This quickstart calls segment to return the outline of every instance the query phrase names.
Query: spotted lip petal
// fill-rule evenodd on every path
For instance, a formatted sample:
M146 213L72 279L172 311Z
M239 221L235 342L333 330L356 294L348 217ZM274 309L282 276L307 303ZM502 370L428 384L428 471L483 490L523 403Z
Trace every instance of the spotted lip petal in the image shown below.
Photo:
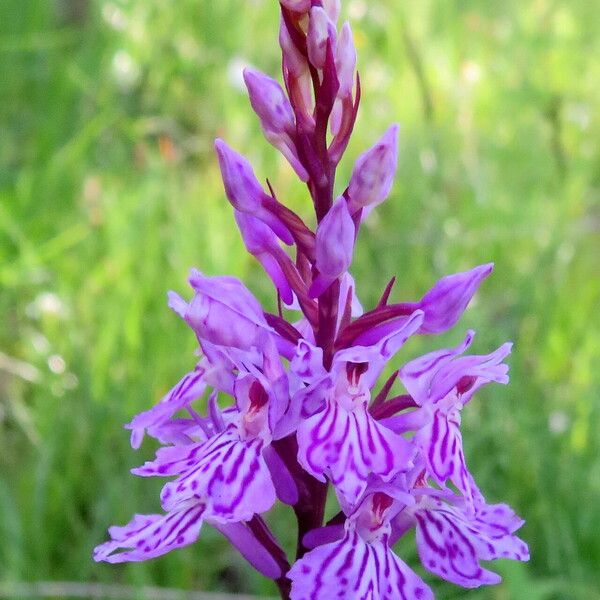
M304 469L323 482L326 476L330 478L338 493L349 502L354 502L365 490L369 475L373 473L387 480L410 467L413 449L409 442L377 423L368 413L365 407L359 407L350 412L334 401L329 401L323 410L302 422L298 429L298 460Z
M202 503L188 504L164 515L135 515L130 523L122 527L113 526L108 530L112 539L96 547L94 551L94 560L112 563L133 562L142 561L162 555L175 549L188 545L197 539L205 516L206 504Z
M427 503L415 511L417 526L416 541L422 563L428 570L449 581L467 588L498 584L501 580L501 576L480 566L479 561L503 558L525 561L529 559L529 552L525 543L512 533L521 526L522 522L507 505L480 506L474 516L470 516L467 512L436 499L428 499Z
M208 513L211 518L223 523L250 520L252 516L269 510L276 501L275 489L266 463L262 455L263 443L261 439L241 440L235 426L231 425L222 433L212 438L202 446L181 457L180 461L169 461L164 464L159 464L161 458L169 459L174 458L166 453L151 465L143 467L149 470L153 468L167 472L155 474L174 474L187 459L190 468L183 471L175 481L167 483L162 490L161 499L164 509L169 510L196 497L209 499Z
M307 554L293 566L288 575L292 582L291 600L346 600L350 599L379 600L433 600L434 596L429 587L402 561L394 554L387 544L387 537L372 543L367 543L354 531L350 528L342 540L318 547Z

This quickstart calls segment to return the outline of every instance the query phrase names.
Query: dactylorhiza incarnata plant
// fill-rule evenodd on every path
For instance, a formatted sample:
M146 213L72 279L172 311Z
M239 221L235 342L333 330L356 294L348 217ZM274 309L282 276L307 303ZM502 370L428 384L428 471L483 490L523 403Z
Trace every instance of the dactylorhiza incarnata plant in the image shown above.
M138 449L146 433L162 443L155 459L132 471L139 476L172 478L163 486L160 498L164 514L136 515L126 526L109 528L111 540L95 548L94 559L113 563L148 560L196 541L204 522L218 529L260 573L276 581L282 597L294 600L383 599L433 599L430 587L393 552L395 541L414 528L418 553L425 569L467 589L500 582L500 577L479 563L500 558L529 560L528 546L514 534L524 522L505 504L487 504L466 466L460 429L461 411L480 387L490 382L507 383L509 343L486 355L465 355L475 334L470 330L456 347L435 351L401 366L373 393L384 369L411 336L443 333L455 324L481 283L492 271L491 263L442 278L418 302L389 303L393 278L376 306L364 313L348 270L360 225L390 193L397 165L398 127L393 124L378 142L357 159L346 191L334 199L335 174L353 129L361 97L351 28L347 22L338 30L339 0L281 0L280 44L282 49L284 90L276 80L251 68L244 73L251 103L268 141L282 153L310 193L316 214L316 232L279 200L268 181L266 189L259 183L248 160L218 139L215 144L225 189L246 248L261 263L277 290L279 314L268 313L239 279L227 276L209 277L194 269L189 280L194 294L188 302L171 291L168 304L195 331L200 347L200 361L155 407L135 417L130 424L132 446ZM295 562L291 562L262 516L279 501L292 507L299 527ZM324 524L325 503L331 484L341 510ZM392 393L397 380L405 387L405 394ZM196 402L208 407L206 417L197 412ZM281 245L293 246L294 260Z

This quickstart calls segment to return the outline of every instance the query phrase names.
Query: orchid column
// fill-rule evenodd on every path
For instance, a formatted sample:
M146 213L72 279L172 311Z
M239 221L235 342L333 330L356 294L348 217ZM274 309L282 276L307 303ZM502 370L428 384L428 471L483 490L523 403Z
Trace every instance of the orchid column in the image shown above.
M394 180L398 150L398 126L392 125L375 145L357 159L348 186L336 185L336 168L344 154L355 123L360 99L360 85L350 24L338 28L338 0L281 0L280 34L284 85L252 68L244 73L251 103L268 141L281 152L306 186L315 212L315 231L281 201L282 193L258 182L250 162L220 139L215 144L225 190L246 248L261 263L274 285L279 310L267 313L243 283L231 276L209 277L194 269L189 280L194 293L189 302L170 292L169 305L196 332L201 360L155 407L135 417L129 425L133 447L139 448L146 433L162 444L155 459L134 470L135 475L169 477L161 493L162 514L136 515L127 526L110 528L111 540L95 548L95 559L114 562L147 560L196 541L204 522L218 529L258 571L276 582L282 597L294 600L433 598L432 590L392 550L394 543L414 527L419 555L425 570L467 588L500 582L499 576L479 563L499 558L528 559L528 547L513 533L524 523L504 504L488 505L467 468L460 430L461 411L480 387L490 382L507 383L509 343L486 355L464 355L475 335L470 330L458 346L429 354L396 368L387 380L379 382L382 371L412 336L443 333L455 325L482 281L493 271L491 263L443 278L418 301L389 304L394 278L390 279L377 305L363 313L349 269L361 223L388 196ZM294 557L288 556L262 516L278 501L293 507L298 533ZM337 515L324 524L324 511L329 488L340 506Z

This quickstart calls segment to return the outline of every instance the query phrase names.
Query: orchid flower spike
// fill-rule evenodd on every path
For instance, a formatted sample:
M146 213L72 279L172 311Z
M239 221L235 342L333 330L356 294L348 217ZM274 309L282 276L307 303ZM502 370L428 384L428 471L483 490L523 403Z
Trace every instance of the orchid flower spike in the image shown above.
M378 142L357 158L350 179L336 198L336 168L348 146L362 98L351 26L345 22L338 31L341 0L279 0L283 84L251 67L243 73L250 101L266 139L281 153L307 188L315 219L307 222L286 202L285 191L260 184L249 160L218 138L214 143L225 192L248 254L260 263L272 283L274 299L263 304L239 278L191 272L188 299L170 291L167 304L188 325L198 344L183 371L185 375L152 407L133 417L127 425L133 448L139 448L147 435L158 445L155 456L132 471L136 476L160 478L164 483L153 514L135 514L127 525L109 527L109 539L94 550L94 560L115 563L150 560L194 543L206 526L218 530L254 569L275 582L283 600L371 599L433 600L435 591L394 551L395 543L414 528L417 553L425 570L465 589L498 583L501 577L480 562L500 559L529 560L529 549L515 533L524 523L507 504L488 504L469 469L460 420L483 385L508 383L509 342L486 354L465 354L475 335L470 330L456 346L434 351L406 362L404 351L416 335L438 335L452 329L494 266L490 263L440 278L420 300L390 304L393 277L376 304L363 308L350 270L361 221L390 195L398 163L398 125L391 125ZM288 556L268 520L294 514L297 520L296 556ZM327 498L338 500L339 512L327 523L323 523ZM268 514L278 502L294 507L289 513Z

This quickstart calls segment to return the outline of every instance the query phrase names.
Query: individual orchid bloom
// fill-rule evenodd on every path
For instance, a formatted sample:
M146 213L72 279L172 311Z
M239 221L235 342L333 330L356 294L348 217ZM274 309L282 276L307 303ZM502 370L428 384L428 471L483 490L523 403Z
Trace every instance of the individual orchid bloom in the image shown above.
M235 209L253 215L266 223L284 243L290 244L294 241L284 224L263 206L263 202L268 197L256 177L249 161L229 147L224 141L217 139L214 144L218 157L223 181L227 197Z
M162 507L169 512L196 499L206 504L206 513L212 519L223 523L245 521L271 508L276 499L275 487L263 455L264 448L272 442L272 436L268 418L270 399L267 392L258 381L251 376L244 376L236 384L236 398L237 410L220 423L221 431L207 441L183 446L172 446L159 449L155 459L131 471L138 476L177 476L177 479L165 485L161 494Z
M257 70L246 68L244 72L244 77L252 107L260 119L262 128L267 140L285 156L302 181L307 181L309 177L299 158L293 137L295 133L295 119L292 107L287 97L278 82Z
M415 436L415 442L421 449L427 465L428 472L438 484L444 486L449 479L466 497L473 508L478 491L466 466L460 430L460 411L480 387L492 381L508 384L508 366L502 362L511 351L511 344L505 344L489 355L481 356L460 356L471 344L475 332L469 331L463 342L455 348L433 352L412 361L400 369L400 379L423 413L425 421Z
M370 390L376 378L390 358L419 326L422 315L418 312L401 330L372 348L353 348L339 352L334 358L331 374L325 374L319 369L317 361L319 352L312 356L308 344L302 343L292 367L296 373L318 379L315 383L296 394L295 402L300 402L305 409L317 411L301 423L298 428L298 460L305 469L320 481L330 480L341 498L347 501L360 497L366 488L369 475L376 474L386 482L412 466L413 448L408 441L380 424L369 414Z
M389 544L391 531L390 520L390 510L394 504L394 499L382 492L376 492L365 499L354 514L346 520L344 535L341 540L319 546L297 561L288 574L292 582L290 600L329 600L333 598L362 598L376 600L433 600L434 596L430 588L394 553Z
M340 196L318 226L316 236L316 266L319 272L310 289L309 294L313 297L319 296L339 277L345 273L351 264L355 237L355 227L344 198Z
M416 505L405 510L414 517L416 525L416 542L421 562L426 569L446 580L466 588L474 588L483 585L493 585L501 582L501 576L482 567L479 562L506 558L521 561L529 561L529 551L527 545L514 534L524 523L507 504L488 505L484 503L478 505L474 514L458 499L448 502L443 496L439 497L424 495Z
M317 69L321 69L325 66L326 60L327 48L329 45L334 52L337 38L335 26L325 10L321 7L317 6L313 6L310 11L307 39L308 58L311 64Z
M364 207L373 207L383 202L389 194L393 183L397 167L398 157L398 139L399 125L392 125L375 145L360 156L356 162L348 188L349 207L352 214Z

